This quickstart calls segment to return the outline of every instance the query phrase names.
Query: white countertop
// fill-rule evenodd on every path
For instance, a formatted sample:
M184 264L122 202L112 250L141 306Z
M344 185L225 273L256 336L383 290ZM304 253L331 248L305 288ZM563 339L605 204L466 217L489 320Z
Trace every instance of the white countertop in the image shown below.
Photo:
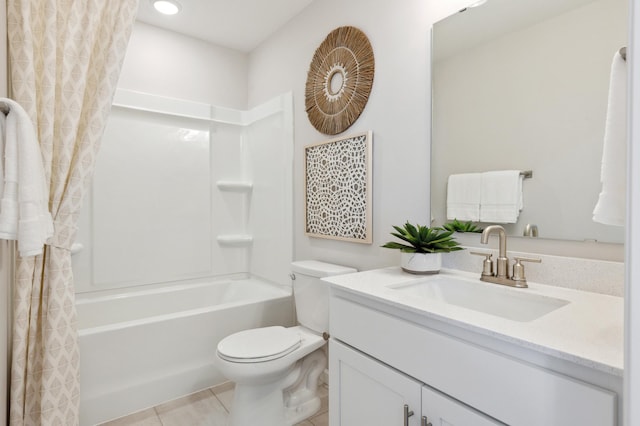
M529 288L519 289L481 282L478 275L460 271L442 270L439 275L451 275L476 280L479 285L495 286L511 292L526 292L566 300L571 302L537 319L526 322L515 321L457 306L433 299L417 298L388 287L400 284L409 284L430 278L427 276L419 276L406 273L396 267L325 278L335 289L382 302L395 308L415 313L460 327L477 333L495 337L514 344L618 376L623 375L624 323L624 298L528 282Z

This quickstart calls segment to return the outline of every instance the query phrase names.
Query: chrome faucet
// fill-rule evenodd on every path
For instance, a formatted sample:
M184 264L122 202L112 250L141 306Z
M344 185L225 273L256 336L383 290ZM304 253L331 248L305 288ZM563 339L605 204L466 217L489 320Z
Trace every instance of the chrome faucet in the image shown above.
M509 276L509 260L507 256L507 236L504 228L499 225L490 225L482 231L481 240L481 244L488 244L489 236L493 233L498 233L499 237L499 252L496 261L496 274L493 274L493 265L491 261L491 254L483 253L471 253L485 256L485 260L483 263L483 271L480 278L482 281L522 288L528 287L524 273L524 268L521 262L525 261L541 263L541 259L518 257L516 259L516 263L513 268L513 276Z

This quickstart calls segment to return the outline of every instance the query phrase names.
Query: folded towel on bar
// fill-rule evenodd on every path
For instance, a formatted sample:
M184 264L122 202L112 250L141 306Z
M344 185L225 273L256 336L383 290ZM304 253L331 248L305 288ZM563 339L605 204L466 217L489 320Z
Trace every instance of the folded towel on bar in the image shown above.
M6 98L0 98L0 105L3 111L7 111L6 119L2 113L2 142L0 149L2 153L2 179L0 179L0 239L17 240L19 254L24 257L41 254L46 240L53 235L53 221L48 209L49 191L45 178L44 168L39 144L33 124L29 116L17 102Z
M466 221L479 221L480 217L481 173L468 173L466 174L454 174L449 176L447 188L447 219L451 220L456 219Z
M621 226L625 225L626 209L626 174L627 142L626 138L627 124L627 110L626 106L627 96L627 71L626 62L617 51L612 61L606 121L605 126L603 150L601 168L601 178L602 188L597 202L593 212L593 221L603 224Z
M485 172L481 174L480 217L480 222L497 223L516 223L520 212L523 207L523 203L522 184L524 177L519 170L506 170L502 171L497 171Z

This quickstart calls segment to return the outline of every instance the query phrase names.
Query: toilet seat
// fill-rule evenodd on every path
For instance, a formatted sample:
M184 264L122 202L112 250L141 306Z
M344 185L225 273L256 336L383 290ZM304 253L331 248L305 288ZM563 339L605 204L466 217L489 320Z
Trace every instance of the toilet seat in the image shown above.
M301 338L300 334L288 328L280 326L268 327L246 330L231 335L225 338L218 344L217 351L218 355L223 359L231 362L244 363L252 363L265 362L283 357L297 349L301 344Z

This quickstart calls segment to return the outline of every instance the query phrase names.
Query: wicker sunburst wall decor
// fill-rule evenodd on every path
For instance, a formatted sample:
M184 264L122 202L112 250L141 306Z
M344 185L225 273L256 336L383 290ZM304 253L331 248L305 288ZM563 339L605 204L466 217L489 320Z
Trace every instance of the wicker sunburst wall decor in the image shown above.
M325 39L317 49L311 62L306 83L305 98L306 110L310 121L317 130L327 135L335 135L344 131L354 123L363 111L368 99L373 83L375 64L372 47L366 35L359 29L349 26L344 26L333 30Z

